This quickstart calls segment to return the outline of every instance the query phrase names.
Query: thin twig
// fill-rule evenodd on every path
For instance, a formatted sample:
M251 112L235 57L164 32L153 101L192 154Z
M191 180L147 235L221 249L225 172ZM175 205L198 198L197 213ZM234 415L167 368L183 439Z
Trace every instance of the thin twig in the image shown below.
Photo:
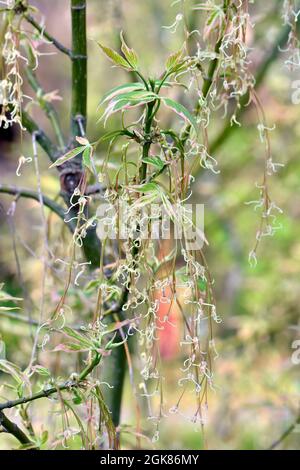
M100 361L102 356L100 354L96 353L93 360L86 366L80 374L77 380L70 380L66 381L60 385L41 391L30 396L8 401L0 404L0 412L5 409L9 409L21 405L43 398L47 398L52 395L60 391L69 390L75 387L79 387L84 382L87 377L94 369L98 365Z
M272 444L269 448L268 450L273 450L281 444L296 428L300 423L300 414L293 424L291 424L281 436L275 441Z
M18 313L10 311L0 311L0 318L5 317L9 319L16 320L16 321L36 327L40 327L40 325L39 321L29 317L27 317ZM77 324L78 325L71 325L71 329L78 331L82 331L82 326Z
M25 445L29 445L33 444L23 431L14 423L7 418L3 412L4 409L12 408L16 406L25 404L41 398L46 398L58 392L76 387L77 387L84 382L86 378L94 369L98 365L100 361L102 356L98 353L96 353L93 359L83 370L76 381L65 381L62 385L50 388L50 389L39 392L30 396L0 404L0 423L5 430L9 433L15 436L21 443Z
M39 322L38 321L33 319L19 314L11 311L0 311L0 317L5 317L11 319L16 320L22 323L28 324L29 325L38 327L39 326Z
M0 193L4 193L19 196L21 197L33 199L39 202L39 196L38 192L33 190L15 186L13 185L0 184ZM48 197L44 195L42 195L44 205L50 209L63 220L65 219L65 209L54 201ZM67 224L72 232L72 224L69 223Z
M72 58L72 51L66 47L64 46L51 35L38 23L35 20L30 14L24 14L24 18L44 37L48 40L61 52Z

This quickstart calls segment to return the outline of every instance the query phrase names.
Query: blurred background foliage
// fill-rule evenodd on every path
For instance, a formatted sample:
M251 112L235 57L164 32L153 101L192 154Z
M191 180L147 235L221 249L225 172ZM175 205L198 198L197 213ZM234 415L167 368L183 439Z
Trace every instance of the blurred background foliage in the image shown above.
M300 338L299 306L300 300L300 191L300 105L292 104L292 81L298 79L297 73L284 66L285 54L281 53L271 66L258 92L270 127L277 126L271 134L272 154L274 161L286 164L271 180L271 195L284 212L279 218L282 228L274 237L262 240L258 253L258 265L253 269L248 262L248 254L253 245L259 217L245 202L257 199L256 182L262 179L264 150L259 138L256 113L251 107L242 117L243 126L232 133L213 155L218 161L220 173L215 175L203 169L199 174L193 188L194 201L205 203L205 227L209 245L205 252L214 279L218 309L223 319L216 333L216 344L220 355L215 365L215 393L211 392L204 433L195 432L193 424L182 416L174 415L163 421L158 448L179 448L260 449L269 447L298 415L300 400L299 366L291 362L293 340ZM169 53L180 48L183 37L178 30L175 35L161 26L173 24L177 9L169 0L138 1L134 0L88 0L89 72L88 135L91 142L104 132L102 123L98 123L97 103L106 90L129 80L125 72L113 68L101 54L95 40L118 48L120 29L125 32L127 40L138 52L144 68L152 75L159 74ZM39 283L42 267L39 257L41 246L38 204L30 200L19 200L14 218L5 216L12 198L0 195L0 280L10 294L26 298L23 308L34 316L34 305L40 300ZM273 45L282 24L281 11L282 1L268 0L251 5L254 31L249 39L253 70ZM15 175L21 148L25 156L31 153L30 138L14 129L0 132L0 181L27 187L37 187L31 164L24 164L20 178ZM46 91L58 90L62 100L54 103L62 119L64 134L68 135L70 90L69 63L60 53L40 57L38 76ZM1 318L1 335L7 346L7 356L22 366L30 354L32 344L29 340L32 328L11 319ZM47 29L64 44L70 44L69 0L37 0L32 2L46 18ZM44 194L55 197L60 190L55 170L49 170L47 158L39 151ZM180 367L175 346L165 357L164 367L168 371L166 385L169 399L177 386L174 371ZM63 239L69 236L54 215L50 230L56 257L63 250ZM135 425L131 386L126 383L122 422ZM71 300L78 316L87 316L84 295L74 288ZM300 433L292 432L281 447L292 449L300 449ZM39 402L39 414L34 418L37 426L49 419L47 401L43 399L43 407ZM48 280L46 301L50 312L59 295ZM222 127L221 117L216 112L209 130L210 138L214 137ZM36 106L32 113L50 135L52 131ZM132 433L122 433L123 446L130 448L136 444ZM2 448L13 444L14 438L0 436ZM118 117L111 117L108 130L118 128ZM189 415L190 401L186 394L184 408ZM102 158L107 147L103 145L97 156ZM42 47L45 52L53 51L50 45ZM201 20L201 12L193 13ZM19 255L17 264L14 251ZM165 336L164 341L173 341Z

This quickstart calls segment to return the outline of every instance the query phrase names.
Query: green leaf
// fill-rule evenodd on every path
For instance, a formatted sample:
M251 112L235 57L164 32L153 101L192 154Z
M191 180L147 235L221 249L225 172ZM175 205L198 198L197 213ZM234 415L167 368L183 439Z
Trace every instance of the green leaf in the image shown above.
M80 146L68 152L64 155L58 158L49 168L51 168L59 166L68 161L72 159L79 154L85 150L86 146Z
M123 93L125 91L143 90L145 88L143 84L139 82L134 82L132 83L127 83L113 88L106 93L104 95L99 104L99 106L115 97L116 96Z
M0 371L1 371L13 377L17 383L23 385L24 383L24 378L20 368L16 365L4 359L0 359Z
M188 62L186 60L182 60L175 65L173 67L171 70L169 70L170 73L175 74L187 69L188 65Z
M9 294L3 290L4 284L5 283L1 283L0 286L0 301L21 301L24 299L16 297L15 297Z
M163 80L155 80L154 85L155 83L155 87L164 88L171 88L175 85L179 85L181 86L183 85L175 82L176 83L174 83L167 81Z
M12 306L8 307L10 306L0 306L0 312L3 312L15 310L20 310L20 308L18 307Z
M50 371L46 368L40 365L36 365L31 368L35 371L33 372L35 372L39 375L47 377L50 377L51 375Z
M103 45L102 44L98 42L98 44L104 53L108 58L111 61L116 65L126 69L127 70L131 70L132 68L128 62L118 53L112 49Z
M90 145L88 145L83 152L82 157L82 162L84 166L88 168L92 173L93 171L92 159L93 151L93 147Z
M47 442L49 435L48 431L44 430L46 431L43 431L41 436L40 439L40 446L44 445Z
M154 166L160 170L164 167L165 163L166 162L163 162L159 156L153 156L149 157L146 157L142 159L142 162L150 164Z
M165 104L168 107L181 117L186 121L188 121L194 128L197 134L198 132L198 128L196 120L192 114L181 104L169 98L162 97L161 99Z
M76 340L82 345L88 347L88 348L93 346L93 343L87 338L81 334L70 327L64 326L60 331L66 335L67 337L72 338Z
M133 91L128 93L121 94L116 97L110 101L105 111L101 117L100 120L104 119L106 121L113 114L117 112L122 110L131 108L145 104L154 101L155 99L159 99L158 95L150 91L142 90Z
M166 65L166 69L168 72L172 71L173 68L178 65L182 56L182 49L172 54L167 58Z
M101 281L98 279L94 279L90 281L84 286L84 291L88 293L91 292L92 292L99 288Z
M154 92L143 89L139 90L134 90L130 92L120 94L114 99L110 101L113 102L120 100L137 101L151 100L152 101L156 99L159 99L159 96L155 93Z
M136 69L138 65L138 56L134 49L129 48L126 43L123 36L123 32L120 33L121 43L121 49L125 57L134 70L135 69Z
M161 191L161 189L159 185L157 183L153 182L149 182L141 185L137 185L131 186L128 188L131 189L137 192L144 193L155 192L157 193Z

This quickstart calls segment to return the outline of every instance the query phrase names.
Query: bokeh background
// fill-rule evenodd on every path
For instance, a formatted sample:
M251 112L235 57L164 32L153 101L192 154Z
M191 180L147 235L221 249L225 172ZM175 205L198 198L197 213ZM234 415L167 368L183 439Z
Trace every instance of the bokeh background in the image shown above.
M209 244L205 252L214 279L218 310L223 320L216 332L216 341L219 357L215 364L215 389L210 395L204 434L195 431L193 424L183 416L173 415L162 421L158 448L181 448L258 449L268 448L300 413L300 366L292 362L292 342L300 338L299 306L300 302L300 192L300 106L292 103L292 81L300 79L299 70L291 71L284 64L286 57L283 51L271 65L258 91L270 127L275 126L271 139L273 161L286 165L271 179L271 196L283 210L277 221L283 226L274 237L263 240L259 246L257 267L251 267L248 262L248 254L254 243L259 217L246 202L257 199L258 193L254 183L261 181L264 163L264 149L259 138L256 112L250 107L243 117L243 126L231 134L217 150L215 155L221 172L216 175L203 169L193 186L194 200L205 203L205 229ZM92 141L103 133L102 123L98 123L97 103L106 90L128 80L125 72L113 68L100 52L96 40L114 47L118 46L118 31L123 30L129 43L138 51L144 69L152 75L159 74L169 53L177 49L183 40L179 27L176 35L161 26L173 24L177 11L169 0L140 1L136 0L88 0L89 94L88 136ZM24 302L24 309L35 315L34 307L39 301L42 263L39 258L41 243L38 204L29 200L19 200L14 218L6 216L12 197L0 195L0 280L11 294L32 299ZM26 134L21 138L19 129L0 130L0 182L36 188L36 181L32 163L23 166L20 178L15 175L20 154L30 155L31 145ZM255 27L249 38L253 70L271 48L282 26L280 11L283 1L266 0L250 6ZM69 128L70 66L65 57L58 53L39 57L38 76L46 92L56 90L63 99L55 102L66 136ZM7 346L7 357L24 366L31 349L30 328L22 323L0 317L0 332ZM47 29L64 44L70 45L69 0L32 0L46 19ZM167 372L166 387L170 403L177 386L173 370L180 368L177 347L168 349L164 359ZM59 183L54 170L49 171L47 157L40 151L42 186L45 194L56 197L59 192ZM123 411L123 422L134 423L131 386L127 382ZM291 433L281 446L288 449L300 449L300 430ZM54 248L58 254L63 237L59 223L54 221ZM214 137L222 126L221 117L216 114L208 132ZM36 107L31 110L41 125L52 135L47 122ZM74 302L84 317L84 298L74 292ZM0 448L6 448L13 444L13 439L0 435ZM134 437L123 434L124 447L133 447ZM42 427L48 409L44 402L45 410L35 418ZM57 298L55 293L47 295L48 310ZM118 120L112 118L108 129L117 128ZM42 51L53 52L51 46L44 45ZM184 406L188 415L189 401L187 396ZM172 345L172 338L165 337L165 341ZM18 264L15 258L15 250L18 255Z

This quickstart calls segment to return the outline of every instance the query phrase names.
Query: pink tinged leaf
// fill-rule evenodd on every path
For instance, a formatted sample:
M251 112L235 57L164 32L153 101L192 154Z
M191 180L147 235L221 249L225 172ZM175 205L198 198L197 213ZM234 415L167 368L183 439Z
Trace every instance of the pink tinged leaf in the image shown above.
M118 96L110 102L102 116L101 115L100 121L104 118L104 126L108 118L113 114L119 111L126 109L137 107L153 101L159 97L156 94L148 91L141 90L139 91L135 91L128 93L122 94Z
M186 122L188 122L192 125L196 132L197 134L198 132L198 128L197 123L195 118L182 104L175 101L169 98L163 97L161 99L167 107L171 109L178 115Z
M94 350L96 351L104 357L106 357L110 355L111 355L111 350L105 350L102 348L98 348Z
M136 69L138 65L138 56L134 49L128 47L125 41L123 36L123 32L120 33L121 43L121 48L122 52L129 63L132 67L134 69Z
M84 138L85 137L76 136L76 140L80 145L85 146L89 145L89 143L88 139Z
M99 106L108 101L119 95L124 93L124 91L131 92L129 91L140 90L144 90L144 86L142 83L136 82L134 83L128 83L114 88L105 94L99 104Z

